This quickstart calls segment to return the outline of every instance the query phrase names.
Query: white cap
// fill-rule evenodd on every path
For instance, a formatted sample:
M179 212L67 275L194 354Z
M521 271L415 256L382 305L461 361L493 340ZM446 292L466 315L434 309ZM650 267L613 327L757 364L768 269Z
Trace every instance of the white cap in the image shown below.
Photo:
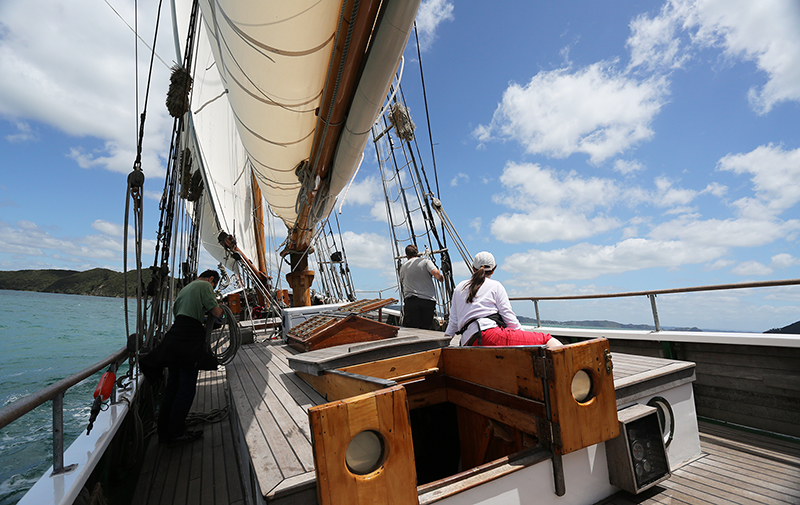
M472 265L476 270L482 267L486 267L486 270L493 270L496 266L495 258L490 252L483 251L476 254L473 261Z

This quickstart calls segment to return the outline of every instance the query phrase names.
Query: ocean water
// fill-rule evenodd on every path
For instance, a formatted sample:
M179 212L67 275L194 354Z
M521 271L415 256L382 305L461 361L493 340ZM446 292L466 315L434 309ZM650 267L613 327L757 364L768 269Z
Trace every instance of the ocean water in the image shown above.
M123 299L0 290L0 371L0 407L4 407L23 397L73 374L105 358L126 344ZM52 464L52 402L49 401L0 430L0 505L14 505L24 494ZM87 427L95 387L105 369L68 390L64 399L64 443L65 449ZM135 300L128 307L135 310Z

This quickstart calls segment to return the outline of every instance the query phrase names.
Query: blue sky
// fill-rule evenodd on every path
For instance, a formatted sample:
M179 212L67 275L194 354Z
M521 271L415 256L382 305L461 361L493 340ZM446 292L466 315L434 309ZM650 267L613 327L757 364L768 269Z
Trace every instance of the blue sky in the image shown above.
M800 277L800 121L800 4L793 0L730 1L492 2L426 0L417 16L442 203L472 253L489 249L501 265L496 275L513 295L559 295L642 290ZM7 0L0 4L0 159L0 269L49 268L121 268L126 176L135 158L136 105L134 36L125 24L135 24L132 2ZM761 331L800 320L800 289L771 288L696 295L665 295L658 298L662 325ZM358 290L385 290L395 283L375 157L369 151L339 217ZM162 103L168 80L167 68L175 58L168 32L160 35L154 71L144 142L146 252L153 249L170 123ZM615 302L541 303L543 319L610 319L628 323L650 323L649 303L645 298ZM423 148L428 143L424 106L420 96L416 47L408 46L403 85ZM152 40L154 1L141 1L138 21L144 40ZM139 46L139 107L143 101L148 49ZM533 315L533 304L517 303L518 314ZM457 278L465 278L466 268L458 265Z

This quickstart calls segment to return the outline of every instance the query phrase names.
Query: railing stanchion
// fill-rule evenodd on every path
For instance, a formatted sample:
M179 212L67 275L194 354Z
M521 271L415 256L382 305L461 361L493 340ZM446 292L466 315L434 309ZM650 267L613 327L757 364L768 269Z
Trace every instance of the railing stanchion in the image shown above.
M539 312L538 300L535 299L531 301L533 301L535 309L537 322L537 327L541 327L540 313Z
M64 472L63 457L63 405L64 393L60 392L54 396L52 400L53 414L52 430L53 438L53 475Z
M655 328L656 333L661 331L661 329L658 314L656 303L656 294L650 294L647 296L650 298Z

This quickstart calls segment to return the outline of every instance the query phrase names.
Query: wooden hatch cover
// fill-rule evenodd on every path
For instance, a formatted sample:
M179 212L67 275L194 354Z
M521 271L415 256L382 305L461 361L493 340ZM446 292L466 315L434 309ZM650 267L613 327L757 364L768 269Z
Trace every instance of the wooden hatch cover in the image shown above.
M310 351L345 344L373 341L394 337L398 334L398 327L363 317L359 315L382 308L397 301L392 298L387 299L361 300L341 307L335 312L316 315L300 324L296 325L287 332L287 344L302 352Z

